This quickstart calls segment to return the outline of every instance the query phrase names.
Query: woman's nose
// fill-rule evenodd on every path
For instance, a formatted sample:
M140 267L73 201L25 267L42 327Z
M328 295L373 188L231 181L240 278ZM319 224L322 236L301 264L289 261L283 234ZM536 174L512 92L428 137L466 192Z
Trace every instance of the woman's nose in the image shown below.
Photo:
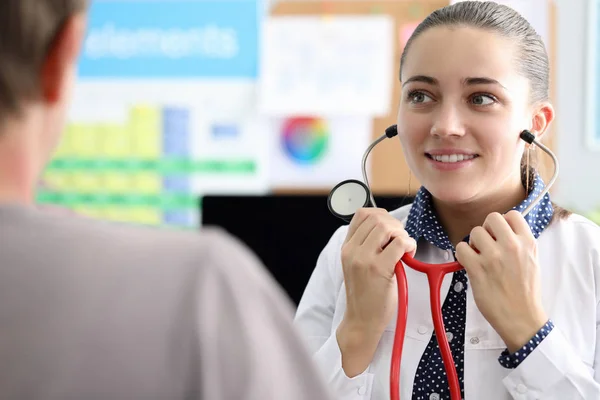
M448 137L455 136L459 137L464 136L465 132L464 124L462 122L462 118L459 111L455 106L450 105L442 106L438 110L434 117L435 119L430 132L431 136L442 137Z

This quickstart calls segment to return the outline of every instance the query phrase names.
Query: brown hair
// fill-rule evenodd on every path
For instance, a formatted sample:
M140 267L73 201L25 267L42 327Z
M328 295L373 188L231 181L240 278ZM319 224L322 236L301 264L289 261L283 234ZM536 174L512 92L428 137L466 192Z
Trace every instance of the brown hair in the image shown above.
M512 8L489 1L464 1L441 8L435 11L419 24L407 42L403 51L400 62L400 79L402 79L402 71L409 49L416 38L429 29L437 27L470 27L493 32L514 41L518 49L518 54L515 58L519 72L530 81L531 104L549 100L550 75L549 70L549 58L543 41L528 21ZM524 153L521 163L521 177L524 186L529 193L529 182L532 182L537 173L535 167L536 152L531 151L533 160L528 160ZM570 212L553 203L554 213L553 218L565 218L570 215Z
M54 39L69 16L86 10L89 0L0 0L0 121L12 114L18 114L24 101L34 98L39 95L39 80L40 70L49 49Z

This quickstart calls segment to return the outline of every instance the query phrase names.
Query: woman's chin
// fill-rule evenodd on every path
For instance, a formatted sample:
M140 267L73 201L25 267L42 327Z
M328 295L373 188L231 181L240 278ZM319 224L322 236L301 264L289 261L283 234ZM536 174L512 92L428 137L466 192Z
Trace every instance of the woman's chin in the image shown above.
M449 204L464 204L476 197L476 191L473 184L460 185L438 182L425 187L435 199L441 202Z

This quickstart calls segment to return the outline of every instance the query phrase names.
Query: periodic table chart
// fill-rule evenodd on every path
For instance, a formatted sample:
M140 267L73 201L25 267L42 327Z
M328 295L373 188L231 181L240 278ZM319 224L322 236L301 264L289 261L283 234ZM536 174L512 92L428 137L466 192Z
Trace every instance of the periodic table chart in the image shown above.
M102 122L92 123L71 123L67 129L63 142L43 178L43 190L39 196L40 200L72 207L79 212L97 217L150 224L176 224L189 225L194 216L191 212L196 205L189 182L191 169L187 139L189 135L189 111L182 108L159 108L147 106L134 106L129 111L128 119L124 124Z
M255 91L258 26L261 10L256 1L171 1L95 2L90 13L90 26L80 65L80 80L74 94L73 105L63 140L43 175L38 192L38 203L63 206L89 216L118 221L185 228L194 228L200 224L199 195L212 192L261 193L267 190L264 161L266 148L252 107Z

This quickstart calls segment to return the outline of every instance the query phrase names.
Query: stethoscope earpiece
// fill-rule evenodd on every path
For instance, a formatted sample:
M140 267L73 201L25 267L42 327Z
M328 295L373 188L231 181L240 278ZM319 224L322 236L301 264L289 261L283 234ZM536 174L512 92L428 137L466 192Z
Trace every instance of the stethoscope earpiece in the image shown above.
M358 180L350 179L339 183L332 189L328 197L327 203L330 211L333 215L347 222L350 222L356 212L361 208L370 206L369 198L370 192L366 184Z
M530 145L533 144L536 138L534 134L527 130L523 130L520 134L520 138Z

